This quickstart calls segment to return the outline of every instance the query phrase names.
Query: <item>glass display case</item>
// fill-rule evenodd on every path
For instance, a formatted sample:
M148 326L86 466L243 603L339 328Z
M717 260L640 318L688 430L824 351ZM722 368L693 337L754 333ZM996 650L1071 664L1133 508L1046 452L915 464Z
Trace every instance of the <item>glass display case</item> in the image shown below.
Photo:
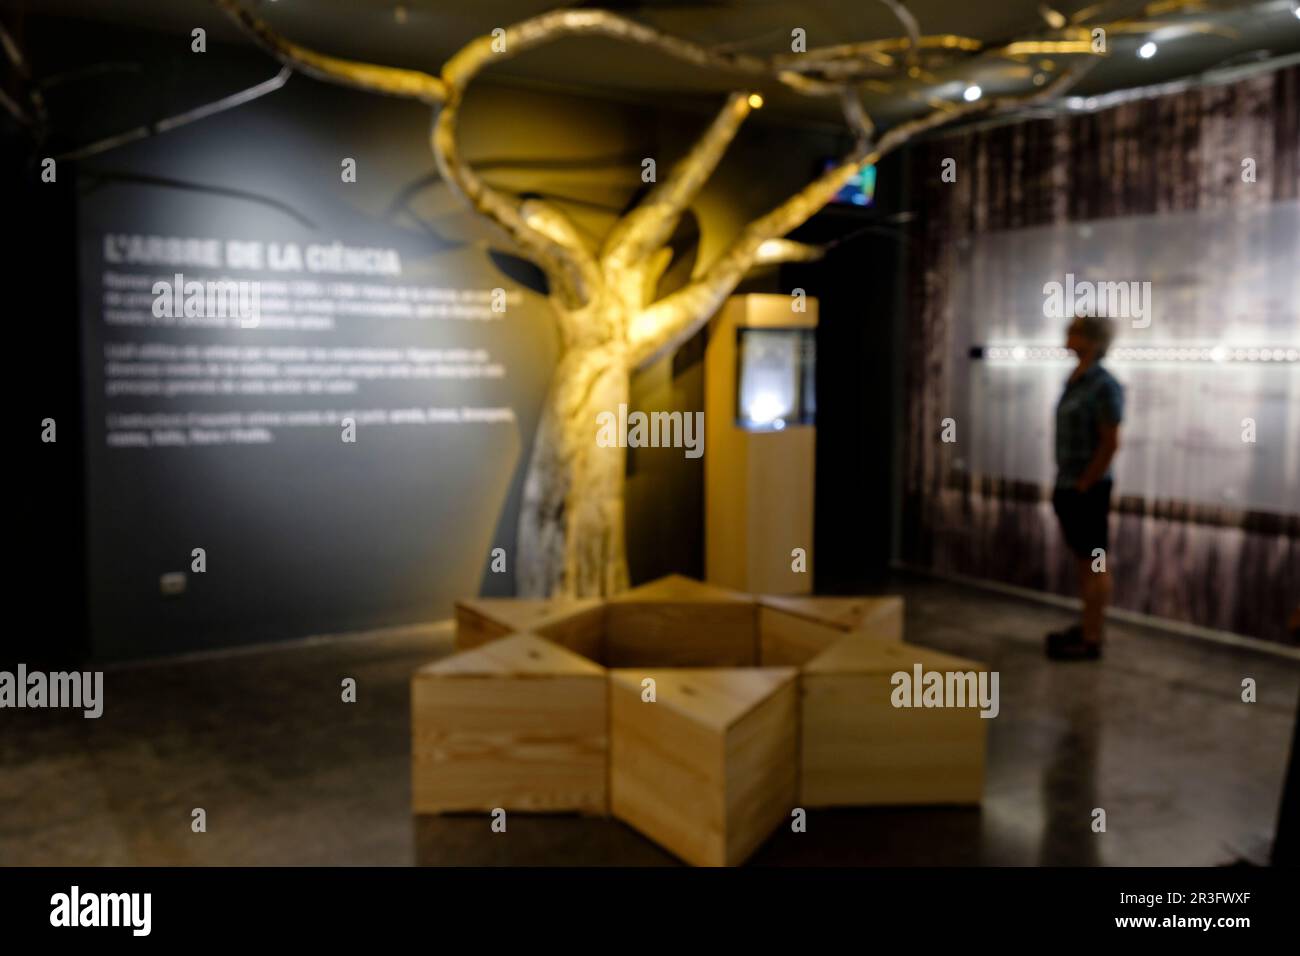
M812 425L815 418L815 328L740 327L736 329L737 363L736 426L749 431L777 431L792 425Z

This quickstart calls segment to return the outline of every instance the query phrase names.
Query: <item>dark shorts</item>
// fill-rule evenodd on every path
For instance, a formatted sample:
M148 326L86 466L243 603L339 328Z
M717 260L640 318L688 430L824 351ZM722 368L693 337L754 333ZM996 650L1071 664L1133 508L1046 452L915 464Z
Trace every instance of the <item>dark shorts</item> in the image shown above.
M1053 497L1053 507L1057 516L1068 547L1077 557L1091 559L1095 549L1109 550L1108 525L1112 487L1112 480L1101 480L1084 492L1079 492L1072 488L1056 488Z

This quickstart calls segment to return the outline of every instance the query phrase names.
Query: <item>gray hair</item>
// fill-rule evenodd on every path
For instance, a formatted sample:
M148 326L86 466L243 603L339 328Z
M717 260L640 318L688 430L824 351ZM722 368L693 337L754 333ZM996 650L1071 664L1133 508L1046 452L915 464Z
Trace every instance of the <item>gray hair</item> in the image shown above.
M1071 324L1084 337L1096 345L1098 358L1104 357L1115 337L1117 330L1116 324L1112 319L1102 316L1084 316L1075 316Z

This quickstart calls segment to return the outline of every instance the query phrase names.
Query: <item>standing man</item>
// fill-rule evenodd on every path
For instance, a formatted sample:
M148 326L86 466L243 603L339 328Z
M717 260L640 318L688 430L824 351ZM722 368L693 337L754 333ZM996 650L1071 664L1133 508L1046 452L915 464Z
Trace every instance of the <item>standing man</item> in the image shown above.
M1123 386L1100 364L1114 336L1114 322L1104 317L1076 317L1067 329L1066 347L1078 356L1078 364L1070 376L1056 408L1055 455L1058 472L1052 503L1064 537L1075 559L1083 608L1080 624L1047 636L1047 656L1060 660L1094 660L1101 656L1105 609L1112 591L1108 565L1108 521L1113 481L1110 467L1119 445L1119 428L1123 415Z

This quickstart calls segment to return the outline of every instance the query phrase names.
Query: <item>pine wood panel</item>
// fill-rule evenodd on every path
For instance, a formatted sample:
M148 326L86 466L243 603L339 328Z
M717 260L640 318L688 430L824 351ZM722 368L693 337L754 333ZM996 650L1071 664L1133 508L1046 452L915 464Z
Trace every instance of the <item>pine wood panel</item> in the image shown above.
M412 680L412 806L416 813L481 810L570 811L603 814L607 809L608 704L605 671L586 658L533 635L515 635L476 647L420 669Z
M765 666L802 665L849 634L855 633L886 641L902 641L904 601L899 597L837 597L761 596L759 612L760 659Z
M949 804L958 805L979 804L982 794L988 720L979 716L979 707L895 708L891 701L893 673L911 670L918 661L925 671L986 671L982 664L908 644L881 641L853 634L806 664L801 677L802 708L800 797L805 806Z
M610 806L615 815L692 864L714 866L739 864L790 814L797 790L797 672L791 668L735 669L611 670ZM657 700L652 703L642 700L642 681L649 676L656 681Z
M485 598L457 601L456 606L456 646L461 649L473 648L513 633L534 633L594 660L599 660L603 652L603 637L605 625L604 603L598 599L582 600Z

